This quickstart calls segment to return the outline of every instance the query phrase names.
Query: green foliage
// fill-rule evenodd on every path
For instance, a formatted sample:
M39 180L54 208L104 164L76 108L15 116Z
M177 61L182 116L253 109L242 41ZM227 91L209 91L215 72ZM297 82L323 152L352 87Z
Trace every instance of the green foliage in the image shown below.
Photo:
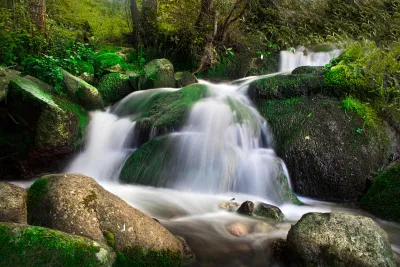
M364 121L363 128L366 126L373 128L377 128L376 122L378 121L378 117L375 111L368 105L364 103L362 103L358 100L354 98L350 97L348 97L342 101L342 106L348 111L354 112L355 113L361 117L362 117Z
M40 227L2 224L0 227L0 266L27 266L36 267L49 265L54 266L99 266L103 263L98 259L97 255L100 251L100 247L96 246L93 242L77 236L68 235L61 232Z
M400 222L400 165L398 165L380 174L375 180L371 187L366 194L361 200L361 205L364 209L381 218L388 220L392 220Z
M128 69L129 67L128 66L122 58L118 55L114 53L99 53L95 55L94 61L95 75L100 76L108 69L118 65L123 69Z
M115 247L115 238L113 233L109 231L106 231L104 234L105 237L108 245L113 248Z
M117 260L114 266L123 267L128 267L132 266L139 267L155 266L166 267L175 267L182 266L182 255L178 253L168 250L159 251L149 250L145 250L139 247L134 248L130 248L123 251L117 253Z
M140 47L138 52L137 53L135 49L130 50L128 54L126 59L127 63L131 64L134 66L135 70L141 71L147 62L144 49L143 47Z

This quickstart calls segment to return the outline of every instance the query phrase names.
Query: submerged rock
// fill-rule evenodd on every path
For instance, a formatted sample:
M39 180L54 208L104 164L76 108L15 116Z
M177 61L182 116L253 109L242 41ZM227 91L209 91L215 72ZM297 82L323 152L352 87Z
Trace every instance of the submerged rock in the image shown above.
M174 68L172 64L169 60L165 59L156 59L151 61L145 65L144 69L139 81L139 89L142 90L156 88L174 88L175 86Z
M389 141L385 126L379 120L375 121L377 128L364 127L363 119L359 115L344 110L339 101L323 97L303 98L269 101L258 100L256 104L260 112L267 120L274 137L274 146L278 156L284 160L289 171L294 192L304 196L333 201L348 201L359 200L365 192L369 183L374 177L374 172L384 164L389 151Z
M81 79L62 69L62 75L63 73L65 87L70 97L77 100L82 106L90 110L100 109L103 108L103 101L101 96L98 90L94 87L88 83Z
M272 219L280 222L283 221L284 221L284 215L280 209L278 207L264 203L258 203L253 213L254 215L262 217L269 219Z
M248 235L248 230L246 225L242 223L238 222L234 223L232 223L226 226L226 230L234 236L239 237L243 237Z
M381 218L388 220L392 220L400 223L400 164L382 173L376 178L371 187L366 194L361 200L361 207L371 213Z
M112 245L118 254L117 262L125 262L131 266L143 266L139 262L151 264L148 266L156 266L164 261L170 262L173 267L183 259L183 247L180 241L178 240L160 224L148 216L130 206L122 200L105 190L92 178L77 174L69 174L67 175L54 175L46 176L36 181L28 191L28 221L32 224L44 226L73 234L78 234L92 239L98 242L113 240Z
M236 202L228 201L227 202L223 202L219 204L219 208L224 209L230 211L235 211L239 206L240 205Z
M291 255L291 259L296 265L305 266L336 266L340 267L355 266L395 266L394 255L386 233L372 219L365 217L346 214L334 213L310 213L305 215L296 224L292 226L287 237L287 255Z
M176 81L176 87L179 88L187 86L191 84L198 83L198 81L195 75L187 71L183 71L185 72L176 72L174 76Z
M115 259L115 253L108 247L102 244L80 236L72 235L58 231L41 227L10 223L0 223L0 261L2 266L52 266L56 267L71 266L112 266Z
M269 224L264 222L257 222L252 228L252 233L269 233L275 230L276 228Z
M27 224L27 208L26 206L27 194L26 190L20 187L8 183L0 182L0 222L9 222L16 223Z
M246 201L244 202L243 202L237 211L237 213L244 215L249 215L250 217L253 213L254 209L254 203L250 201Z

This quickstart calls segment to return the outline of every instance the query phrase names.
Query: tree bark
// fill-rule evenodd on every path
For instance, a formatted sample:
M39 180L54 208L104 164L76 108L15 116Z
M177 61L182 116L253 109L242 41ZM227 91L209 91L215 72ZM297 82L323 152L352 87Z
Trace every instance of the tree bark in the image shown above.
M44 32L46 32L46 1L44 0L29 0L30 15L31 21L35 27L37 31Z
M156 37L157 39L157 20L158 4L158 0L145 0L143 1L142 12L142 27L141 29L143 33L142 36L146 46L155 46L157 42Z
M132 27L133 39L133 44L135 49L137 54L139 51L139 37L140 21L140 17L138 8L136 2L136 0L131 0L130 3L131 14L132 18L132 22L133 28Z

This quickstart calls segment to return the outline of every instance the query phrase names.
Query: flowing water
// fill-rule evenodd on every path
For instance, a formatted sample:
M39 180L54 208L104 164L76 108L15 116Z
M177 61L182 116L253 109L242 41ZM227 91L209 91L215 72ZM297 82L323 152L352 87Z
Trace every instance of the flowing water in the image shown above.
M145 183L136 181L146 185L130 185L118 183L118 177L125 160L139 145L135 130L136 120L144 111L145 104L153 97L159 94L173 92L179 89L157 89L135 92L118 103L108 112L92 112L85 149L70 165L67 172L82 173L97 179L106 189L122 198L133 206L156 218L173 233L184 237L197 256L196 266L271 266L278 263L271 262L270 247L272 241L278 238L285 239L291 224L295 222L305 213L315 211L322 212L337 211L360 214L360 211L342 206L302 199L308 205L302 206L286 204L282 192L282 176L290 181L284 162L276 156L270 145L273 137L269 133L267 123L258 113L247 96L248 83L258 78L252 77L226 84L212 84L201 80L208 90L207 97L195 104L190 111L184 125L181 129L164 134L164 139L171 144L168 156L156 164L161 165L161 174ZM284 223L267 222L241 216L219 208L220 203L233 199L239 203L248 200L279 205L286 217ZM300 52L290 53L283 52L281 56L281 71L289 71L301 65L325 65L338 51L328 53L310 53L306 56ZM400 242L399 225L378 221L389 232L394 250L398 253ZM241 237L234 237L226 227L239 222L248 234ZM146 138L150 139L160 134L155 129Z

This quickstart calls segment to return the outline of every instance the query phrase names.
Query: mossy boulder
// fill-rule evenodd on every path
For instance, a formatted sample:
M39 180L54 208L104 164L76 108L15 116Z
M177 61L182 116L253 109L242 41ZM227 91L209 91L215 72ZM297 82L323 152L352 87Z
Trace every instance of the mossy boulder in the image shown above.
M46 176L36 181L28 191L28 219L29 223L59 230L72 234L78 234L98 242L108 243L115 248L120 262L123 258L134 261L136 257L138 262L146 262L159 263L165 261L173 262L172 266L178 265L183 257L183 247L179 240L152 218L135 209L119 198L105 190L92 178L78 174L61 174ZM110 234L114 235L112 244L110 244ZM147 266L138 264L133 266Z
M198 81L195 75L187 71L182 71L184 72L176 72L174 76L176 81L176 86L177 88L181 88L187 86L191 84L198 83Z
M251 201L246 201L242 203L237 211L237 213L244 215L246 215L251 216L253 213L255 204Z
M84 267L103 266L105 267L112 266L115 260L115 253L109 248L102 244L80 236L72 235L58 231L41 227L12 223L0 223L0 266L57 266L61 267L66 266L80 266Z
M10 144L9 150L23 154L33 150L44 153L49 156L58 154L71 152L75 150L82 144L84 134L88 121L87 113L83 108L64 97L53 94L50 90L51 87L32 77L22 77L15 75L10 75L10 89L7 103L2 106L13 119L4 120L4 126L2 126L4 141ZM12 136L12 140L6 141Z
M281 210L277 207L269 204L263 203L258 203L255 208L253 214L267 219L272 219L280 222L283 221L284 221L284 215Z
M257 80L253 82L249 85L248 93L252 99L281 99L298 97L303 96L308 96L325 92L324 91L323 84L323 75L318 74L305 73L307 74L301 74L279 75Z
M364 209L381 218L388 220L392 220L400 223L400 164L389 169L382 173L376 178L371 187L366 194L361 200L361 205Z
M112 73L104 75L100 78L99 82L98 89L101 94L104 101L106 105L116 102L120 100L135 90L135 89L132 85L130 76L118 73Z
M81 105L89 110L102 109L104 105L103 104L103 100L99 91L94 87L88 83L81 79L62 69L62 72L64 79L65 88L69 96L73 99L77 100Z
M165 59L156 59L151 61L145 65L144 69L139 81L139 89L142 90L156 88L174 88L175 86L174 68L172 64L169 60Z
M375 177L374 173L384 166L389 152L389 143L388 136L385 126L378 118L375 122L375 127L366 126L363 119L355 113L345 110L339 101L322 97L316 97L310 98L304 97L284 100L257 100L256 104L260 112L267 120L274 137L274 146L278 156L282 158L287 165L293 186L294 192L304 196L331 201L357 201L364 195L371 181Z
M6 70L2 68L0 68L0 102L7 96L8 90L9 80L6 74Z
M297 68L292 71L292 74L310 74L323 75L324 73L324 67L320 66L302 66Z
M8 183L0 182L0 222L8 222L26 224L27 222L27 208L26 206L27 194L26 190L20 187Z
M371 219L366 217L337 213L307 213L296 224L291 227L287 237L287 249L286 254L290 256L289 260L298 266L336 266L340 267L353 266L388 266L392 267L396 266L393 252L386 232L381 228Z
M97 53L94 59L94 71L97 76L100 77L105 74L112 73L120 73L124 72L124 70L128 69L128 65L127 64L118 54L114 53Z

